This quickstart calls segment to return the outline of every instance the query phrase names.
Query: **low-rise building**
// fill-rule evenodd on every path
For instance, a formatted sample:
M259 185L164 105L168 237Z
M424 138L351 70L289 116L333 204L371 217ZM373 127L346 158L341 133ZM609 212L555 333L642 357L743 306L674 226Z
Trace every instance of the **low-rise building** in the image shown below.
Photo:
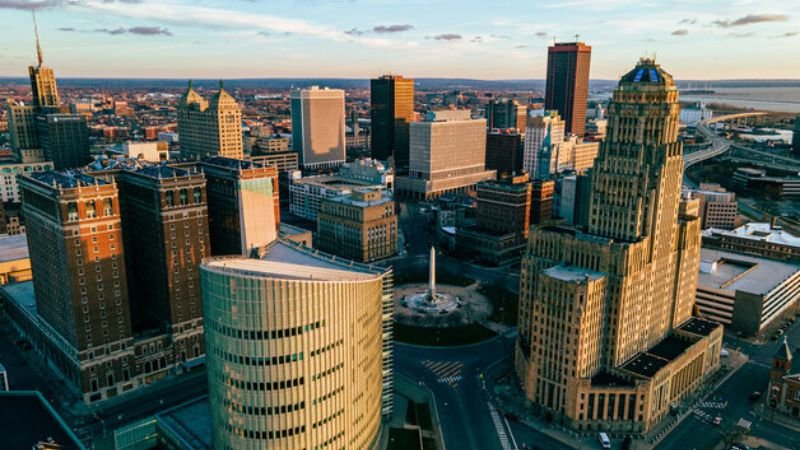
M701 225L702 229L713 228L724 230L731 230L735 228L738 214L738 206L735 193L729 192L718 184L712 183L701 183L699 189L691 191L692 195L700 201L699 211L701 220Z
M475 254L480 260L493 264L499 264L520 255L524 249L528 233L528 227L530 223L531 193L531 184L527 175L525 175L498 181L493 181L478 183L477 190L476 226L457 228L456 243L458 250L467 254Z
M369 262L394 256L397 252L398 240L398 220L396 212L396 205L389 192L376 188L357 188L348 195L322 199L318 214L317 247L323 251L360 262Z
M711 228L703 231L702 239L704 247L717 249L779 260L800 260L800 237L792 235L774 222L764 223L751 222L731 230L722 230Z
M742 167L737 169L733 174L732 183L741 190L745 190L776 198L800 196L800 177L795 174L788 174L780 176L767 175L766 170L746 167Z
M53 163L49 161L40 161L42 162L22 163L6 163L0 164L0 173L2 184L0 188L0 197L3 202L10 202L17 203L21 202L21 198L17 178L18 174L26 174L34 172L53 170Z
M696 296L696 306L701 316L749 336L758 334L787 311L796 307L800 294L800 266L798 265L730 252L703 248L701 252L701 261Z
M8 235L6 236L0 236L0 285L31 280L32 276L31 266L27 243L27 237L24 235Z
M322 199L348 195L355 189L368 187L385 188L385 185L364 180L344 177L337 175L322 175L302 177L297 173L290 180L289 188L290 192L290 212L307 220L316 221Z
M784 341L778 348L774 356L770 373L770 378L767 390L767 408L790 416L797 420L800 416L800 358L795 358L789 345L784 336Z
M129 141L123 144L122 149L125 156L129 158L136 158L148 161L157 162L165 161L169 159L169 152L168 143L159 141L152 142L139 142Z

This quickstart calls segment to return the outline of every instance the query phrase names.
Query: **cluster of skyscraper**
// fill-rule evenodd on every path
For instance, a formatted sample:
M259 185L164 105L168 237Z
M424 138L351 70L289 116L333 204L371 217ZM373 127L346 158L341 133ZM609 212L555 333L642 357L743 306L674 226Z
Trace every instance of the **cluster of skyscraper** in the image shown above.
M206 355L214 438L217 448L370 448L379 433L381 417L392 410L392 270L345 260L279 238L278 170L244 159L241 112L234 98L222 88L208 101L189 86L177 108L182 153L190 161L92 172L59 170L83 166L88 156L85 119L61 113L53 70L44 66L37 41L39 65L29 68L34 105L9 104L12 141L21 161L43 156L53 161L56 171L28 173L19 178L34 277L35 308L21 307L17 322L36 338L40 350L87 403L102 400L143 385ZM670 405L692 392L719 364L722 327L692 316L700 247L698 201L681 197L682 147L678 139L679 97L671 75L646 58L620 80L609 107L609 126L604 142L583 142L591 48L579 42L553 45L549 50L545 115L528 116L527 106L508 100L490 101L484 118L474 119L468 110L428 111L420 121L414 109L414 81L397 75L371 80L372 157L388 161L401 172L393 188L401 196L423 199L477 190L477 226L458 231L459 245L486 253L497 263L525 248L520 282L519 335L514 352L516 372L530 401L579 429L644 433L668 413ZM362 186L322 200L313 209L321 249L364 264L396 254L399 233L393 195L381 188ZM344 91L312 87L291 93L292 141L302 167L308 171L340 167L346 162ZM578 171L578 179L566 184L582 206L569 205L568 223L551 221L554 174L568 170Z

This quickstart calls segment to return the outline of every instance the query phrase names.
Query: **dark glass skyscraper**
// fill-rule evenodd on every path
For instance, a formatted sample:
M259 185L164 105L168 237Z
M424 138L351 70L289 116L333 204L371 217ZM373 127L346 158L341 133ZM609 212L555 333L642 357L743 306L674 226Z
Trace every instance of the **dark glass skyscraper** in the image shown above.
M591 47L580 42L572 43L557 43L548 48L548 58L546 88L545 109L551 111L556 109L565 122L565 132L583 136L585 130L586 112L588 97L588 89L591 54Z
M371 81L371 131L372 143L371 147L372 157L381 160L387 160L390 156L394 157L395 163L400 166L407 165L409 160L409 124L414 118L414 80L397 75L385 75Z
M46 159L52 161L56 170L63 170L81 167L88 163L90 159L90 152L89 133L86 118L77 114L49 114L37 117L36 128L40 145Z

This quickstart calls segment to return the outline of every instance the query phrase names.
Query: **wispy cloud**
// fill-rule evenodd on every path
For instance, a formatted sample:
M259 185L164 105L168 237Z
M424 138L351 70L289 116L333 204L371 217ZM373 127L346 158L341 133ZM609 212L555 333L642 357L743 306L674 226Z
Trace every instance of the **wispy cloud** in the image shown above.
M152 36L157 35L172 36L172 32L168 29L156 26L137 26L137 27L128 28L127 32L132 34L141 35L147 35Z
M540 38L547 38L549 34L543 31L539 31L539 32L534 33L534 36Z
M786 32L779 35L774 36L770 37L773 39L777 39L794 37L800 35L800 32Z
M778 14L751 14L739 18L732 21L728 20L717 20L712 22L713 25L723 28L735 27L768 22L784 22L789 20L788 15Z
M729 36L737 38L746 38L755 36L755 33L751 32L748 32L744 33L730 33Z
M131 34L149 36L171 36L174 34L168 29L156 26L135 26L137 27L126 28L122 27L112 28L99 28L88 30L77 29L73 27L66 27L58 28L59 31L68 32L93 33L101 33L115 36L118 35Z
M437 35L433 36L429 36L425 38L428 39L432 39L442 41L454 41L463 39L463 36L459 34L453 33L445 33Z
M670 34L673 36L685 36L689 34L689 30L687 29L679 29L672 31Z
M409 24L396 24L392 25L380 25L373 27L372 31L376 33L396 33L408 31L414 29L414 26Z
M0 9L34 10L55 7L62 3L60 0L0 0Z
M679 21L679 24L684 24L693 25L698 23L698 21L699 20L695 19L686 18Z
M102 0L82 0L77 4L72 4L71 8L78 8L135 19L153 21L169 25L240 30L244 28L254 30L306 36L338 42L348 42L353 41L366 45L378 47L388 47L411 46L415 43L392 41L376 37L362 36L357 29L343 31L324 25L317 24L303 19L296 19L267 14L247 12L206 6L169 3L147 3L145 7L134 7L116 2L106 2ZM165 34L143 29L132 32L143 34Z

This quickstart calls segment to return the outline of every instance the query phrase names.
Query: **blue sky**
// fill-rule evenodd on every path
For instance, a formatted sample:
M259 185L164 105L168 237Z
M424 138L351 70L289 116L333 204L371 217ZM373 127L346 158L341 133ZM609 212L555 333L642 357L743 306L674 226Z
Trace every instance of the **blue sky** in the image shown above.
M35 60L30 9L36 8L45 60L61 76L205 78L322 77L370 77L389 72L415 77L459 77L488 79L545 78L546 48L553 39L568 40L577 35L593 48L591 77L614 79L632 67L640 56L655 54L661 65L679 79L757 78L800 78L800 0L273 0L0 0L0 76L26 76L26 66Z

